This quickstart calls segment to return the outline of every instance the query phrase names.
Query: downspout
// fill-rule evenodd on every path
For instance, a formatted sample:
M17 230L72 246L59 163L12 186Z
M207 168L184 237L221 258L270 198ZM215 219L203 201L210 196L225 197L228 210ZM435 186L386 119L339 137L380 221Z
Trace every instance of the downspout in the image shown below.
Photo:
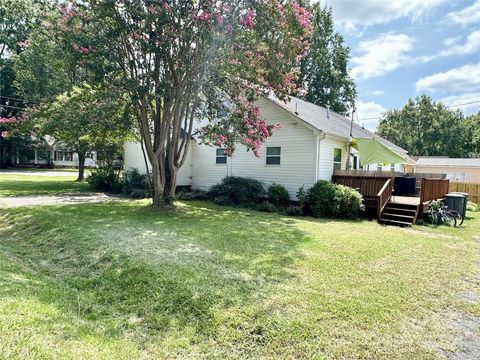
M319 178L319 171L320 151L320 142L324 139L326 138L326 134L324 132L320 131L316 131L315 133L314 131L315 137L315 151L314 162L315 160L314 167L314 183L318 182Z
M351 170L351 154L352 150L353 132L353 127L354 115L356 111L355 108L353 108L351 121L350 126L350 131L349 138L348 149L346 165L346 170Z

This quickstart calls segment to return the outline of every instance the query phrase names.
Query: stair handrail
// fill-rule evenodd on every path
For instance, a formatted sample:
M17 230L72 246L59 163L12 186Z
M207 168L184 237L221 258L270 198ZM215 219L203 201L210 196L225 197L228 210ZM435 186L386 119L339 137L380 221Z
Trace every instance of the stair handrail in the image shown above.
M389 200L390 200L393 189L392 179L390 177L385 183L380 190L377 195L377 219L380 219L382 213L385 207Z

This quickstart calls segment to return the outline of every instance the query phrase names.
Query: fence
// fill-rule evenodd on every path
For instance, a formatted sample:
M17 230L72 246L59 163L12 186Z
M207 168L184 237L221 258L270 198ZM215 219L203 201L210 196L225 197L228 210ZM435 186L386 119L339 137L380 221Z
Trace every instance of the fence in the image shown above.
M452 192L464 192L469 194L469 201L471 201L475 203L480 204L480 184L450 182L449 191Z

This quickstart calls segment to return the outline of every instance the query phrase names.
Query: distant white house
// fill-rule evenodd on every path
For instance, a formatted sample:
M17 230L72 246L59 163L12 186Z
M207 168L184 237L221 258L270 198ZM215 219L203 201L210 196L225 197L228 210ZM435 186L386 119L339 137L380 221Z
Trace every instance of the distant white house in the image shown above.
M21 153L17 151L12 160L12 163L18 166L25 165L43 165L51 162L58 167L78 167L78 154L75 152L70 152L60 148L53 146L52 149L47 152L44 150L38 151L33 149L25 153ZM97 167L97 157L96 152L92 152L85 160L85 167Z
M301 186L310 187L320 179L331 180L334 169L346 169L350 134L351 121L338 113L293 97L286 103L273 97L261 97L258 102L262 117L270 124L279 123L281 127L266 141L261 150L261 157L257 158L243 146L239 146L232 157L226 157L221 149L204 145L192 140L187 158L178 175L178 185L188 186L205 190L222 180L226 176L254 177L268 185L274 182L285 185L293 199ZM124 161L126 170L137 169L145 174L145 163L140 143L129 142L124 145ZM375 138L401 155L406 155L407 151L356 124L353 124L352 137ZM360 156L353 148L350 157L350 166L354 169L360 169ZM396 171L403 171L402 164L393 164Z

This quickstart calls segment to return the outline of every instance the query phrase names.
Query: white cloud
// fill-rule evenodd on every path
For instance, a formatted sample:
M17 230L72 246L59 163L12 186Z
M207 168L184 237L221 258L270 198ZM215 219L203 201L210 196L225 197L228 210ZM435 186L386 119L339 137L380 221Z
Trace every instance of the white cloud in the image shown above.
M379 35L376 39L360 42L358 48L361 53L361 56L353 57L351 61L354 66L351 71L351 75L354 79L359 80L366 79L383 75L396 69L409 59L405 54L413 49L413 45L414 39L404 34L385 33Z
M480 101L480 92L474 92L470 93L466 93L458 95L453 95L445 97L439 100L447 106L452 106L451 109L458 109L462 111L466 115L477 114L480 110L480 102L476 101Z
M425 77L419 79L416 83L416 87L417 91L443 92L454 93L459 93L472 92L480 90L480 62L476 64L468 64L457 68L453 68L445 72L438 73Z
M450 37L443 40L444 45L449 46L451 46L457 43L461 40L462 36L456 36L454 37Z
M462 55L468 54L472 54L480 51L480 30L477 30L470 33L467 38L464 44L459 44L452 46L448 49L443 50L439 54L439 56Z
M367 92L367 94L375 96L380 96L384 94L384 91L380 90L373 90L375 91L371 91Z
M480 21L480 0L476 0L472 5L466 7L459 11L453 11L447 14L446 18L448 22L452 22L456 24L459 24L463 26L470 24L475 23Z
M359 26L367 26L375 24L386 23L399 18L406 17L416 19L427 13L437 6L448 2L448 0L381 0L377 1L371 0L367 1L349 0L324 0L320 3L332 7L335 20L340 23L346 28L351 30Z
M358 101L356 104L357 112L357 116L359 120L359 125L363 125L366 128L372 131L375 131L377 127L379 122L379 118L386 112L386 109L381 105L377 103L373 102L366 102Z

